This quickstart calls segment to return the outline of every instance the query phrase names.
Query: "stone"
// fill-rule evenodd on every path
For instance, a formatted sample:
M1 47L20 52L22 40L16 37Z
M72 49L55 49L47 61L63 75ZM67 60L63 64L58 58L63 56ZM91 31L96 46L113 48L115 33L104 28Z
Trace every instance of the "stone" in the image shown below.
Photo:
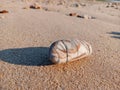
M82 58L86 57L92 54L92 48L90 44L85 41L81 41L77 39L72 39L74 40L59 40L52 43L49 50L49 57L50 61L56 64L65 63L81 59Z
M83 15L84 19L90 19L90 16L87 15Z
M84 14L86 15L77 15L77 17L85 19L95 19L95 17L91 16Z
M106 5L107 8L111 7L117 9L118 9L118 5L119 3L114 2L112 3L108 3L107 7Z
M0 14L8 13L8 11L6 10L2 10L1 12L0 10Z
M69 16L77 16L77 14L75 13L70 13Z
M34 3L34 4L30 6L30 8L35 9L41 9L41 7L38 3Z
M106 7L111 7L112 3L108 3Z

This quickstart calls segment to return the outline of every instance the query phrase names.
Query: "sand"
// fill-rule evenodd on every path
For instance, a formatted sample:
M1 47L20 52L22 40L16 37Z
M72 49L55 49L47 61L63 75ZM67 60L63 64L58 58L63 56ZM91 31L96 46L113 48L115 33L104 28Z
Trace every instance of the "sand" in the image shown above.
M30 9L29 6L34 2L23 2L19 0L18 1L12 0L1 0L0 5L0 10L8 10L10 13L0 14L0 90L120 90L120 12L120 5L118 9L116 9L113 7L106 8L107 3L99 2L84 2L86 6L75 7L71 7L68 3L60 5L51 4L39 3L43 9ZM57 40L64 39L71 39L73 38L77 38L81 40L85 40L91 44L93 49L93 54L89 57L79 60L71 62L64 64L57 64L55 65L50 62L48 58L48 53L49 47L51 43ZM89 15L95 17L95 19L88 19L80 18L73 16L74 17L69 16L69 13L76 13L80 15L85 15L83 14Z

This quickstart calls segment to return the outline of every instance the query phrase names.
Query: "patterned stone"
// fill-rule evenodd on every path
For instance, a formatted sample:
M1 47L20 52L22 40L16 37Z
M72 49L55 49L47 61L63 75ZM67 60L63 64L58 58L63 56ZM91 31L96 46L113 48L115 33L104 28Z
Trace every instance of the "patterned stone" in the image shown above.
M70 61L74 61L88 56L92 54L92 48L90 44L85 41L81 41L77 39L73 39L75 40L60 40L55 42L51 44L49 51L49 59L54 63L65 63Z

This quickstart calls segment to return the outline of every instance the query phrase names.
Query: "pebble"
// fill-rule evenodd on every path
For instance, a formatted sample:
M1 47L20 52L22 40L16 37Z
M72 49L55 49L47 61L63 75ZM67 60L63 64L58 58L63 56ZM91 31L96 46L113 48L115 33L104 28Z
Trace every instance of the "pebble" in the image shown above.
M77 14L75 13L70 13L69 16L77 16Z
M84 14L86 15L77 15L77 17L85 19L94 19L96 18L91 16Z
M118 3L108 3L106 7L107 8L112 7L116 9L118 9Z
M0 14L8 13L8 11L6 10L2 10L1 12L0 10Z
M41 9L41 7L38 3L34 3L34 4L30 6L30 8L35 9Z
M83 15L83 18L86 19L91 19L91 17L87 15Z

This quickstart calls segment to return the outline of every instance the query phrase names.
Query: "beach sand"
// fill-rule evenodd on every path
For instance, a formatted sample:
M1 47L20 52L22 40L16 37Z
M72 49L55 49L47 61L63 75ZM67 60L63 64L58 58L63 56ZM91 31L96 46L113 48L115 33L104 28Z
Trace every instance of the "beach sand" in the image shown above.
M42 3L38 2L41 8L39 9L33 9L28 7L34 3L32 2L28 2L17 0L19 1L11 0L1 0L0 5L0 10L7 10L9 13L0 13L0 90L120 90L120 12L120 5L117 9L113 7L106 7L108 3L100 2L79 2L82 4L78 7L72 4L75 2L65 4L63 3L58 5L53 3ZM72 39L75 38L89 42L92 46L93 50L93 54L89 57L79 60L71 62L64 64L53 64L49 61L48 56L49 47L51 43L57 40L64 39ZM95 19L89 19L81 18L74 16L69 16L69 13L76 13L80 15L87 15L95 17Z

